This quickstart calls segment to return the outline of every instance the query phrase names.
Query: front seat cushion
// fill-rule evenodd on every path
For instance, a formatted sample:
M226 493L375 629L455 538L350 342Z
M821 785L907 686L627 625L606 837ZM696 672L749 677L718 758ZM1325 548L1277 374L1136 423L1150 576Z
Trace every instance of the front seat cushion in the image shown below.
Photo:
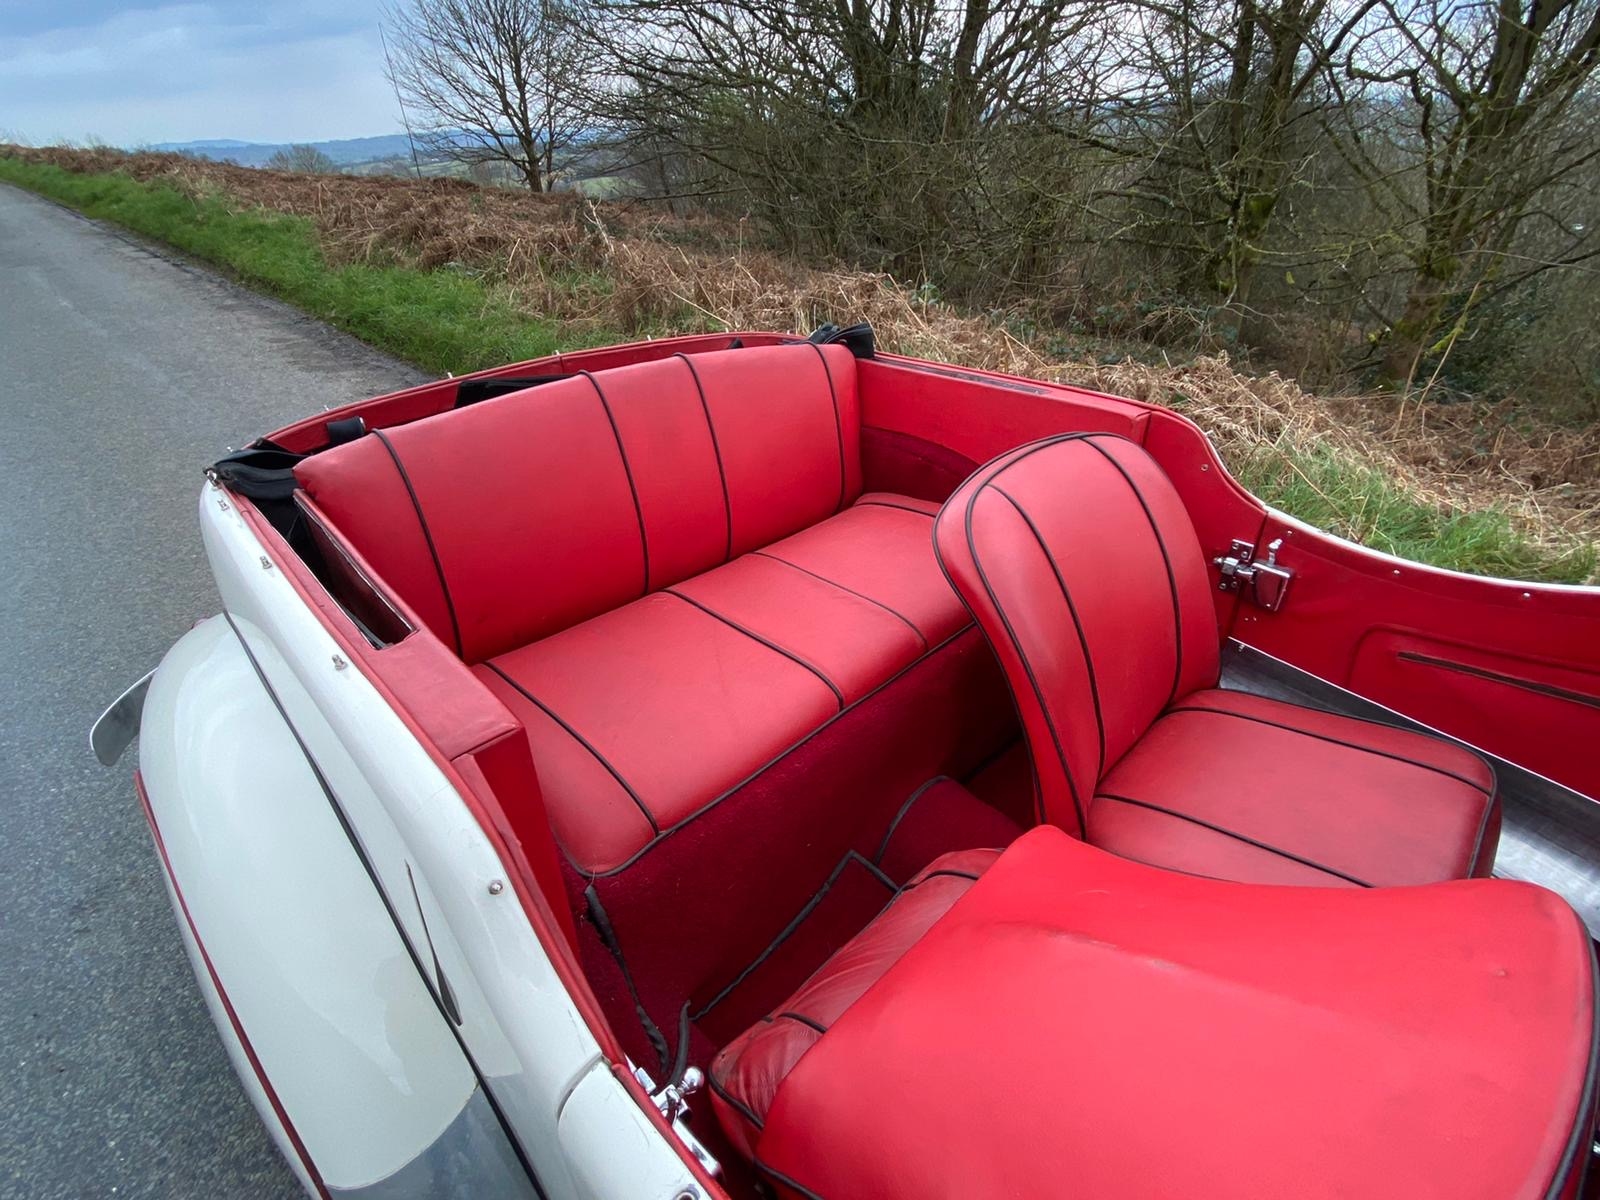
M1570 907L1548 890L1505 880L1474 880L1368 891L1250 886L1142 867L1041 826L1012 844L947 912L819 1034L778 1084L756 1143L756 1161L781 1197L998 1200L1072 1195L1117 1200L1226 1197L1230 1200L1543 1200L1572 1197L1583 1181L1595 1113L1595 993L1589 934Z
M1233 691L1205 690L1187 696L1166 712L1100 784L1089 817L1088 841L1134 860L1194 873L1253 882L1343 886L1397 885L1489 874L1501 819L1493 772L1484 760L1459 746L1419 734Z

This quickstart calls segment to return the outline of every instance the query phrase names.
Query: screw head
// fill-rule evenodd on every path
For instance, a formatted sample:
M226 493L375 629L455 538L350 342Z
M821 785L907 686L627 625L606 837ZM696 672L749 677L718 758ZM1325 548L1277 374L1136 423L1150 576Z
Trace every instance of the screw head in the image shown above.
M343 671L347 669L349 664L342 656L336 653L332 657L332 663L336 671Z
M490 895L499 895L504 891L505 885L503 881L499 879L493 879L488 885L487 889Z

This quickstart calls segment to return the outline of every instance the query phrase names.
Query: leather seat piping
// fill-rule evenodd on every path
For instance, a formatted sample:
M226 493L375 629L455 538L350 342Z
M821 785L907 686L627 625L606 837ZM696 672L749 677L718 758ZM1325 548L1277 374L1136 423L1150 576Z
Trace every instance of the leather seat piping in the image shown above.
M1056 560L1047 543L1031 517L1018 501L996 483L991 482L987 486L1009 503L1027 526L1051 570L1059 591L1068 609L1083 657L1096 723L1098 746L1097 764L1095 775L1097 780L1104 774L1106 767L1106 740L1102 706L1093 658L1079 613ZM1063 754L1061 764L1064 772L1071 774ZM976 562L976 546L969 544Z
M1168 579L1173 611L1175 638L1175 671L1167 702L1170 706L1177 699L1182 677L1183 654L1182 615L1177 582L1170 555L1164 538L1142 491L1124 466L1092 437L1084 438L1085 443L1102 455L1124 479L1145 514L1160 553ZM1105 769L1102 750L1101 771Z
M909 795L891 821L872 860L875 865L881 864L895 833L903 819L926 792L939 783L951 781L949 776L940 774L929 779L920 785Z
M924 651L928 649L927 638L911 620L897 610L882 602L772 553L766 550L756 550L749 552L755 556L765 558L800 572L842 591L866 601L899 619L914 633Z
M381 429L373 429L372 433L384 447L393 463L410 499L436 572L449 617L456 655L463 658L463 645L458 618L444 569L427 520L412 482L400 456L387 435Z
M935 519L937 513L929 513L922 509L879 499L864 499L858 502L858 506L865 507L884 507L912 513L926 517L931 520Z
M732 561L732 530L731 503L724 464L719 442L702 382L689 356L678 352L674 357L680 359L688 369L694 384L706 421L718 470L723 495L726 527L726 536L723 562Z
M851 850L841 858L822 885L806 902L775 938L708 1001L689 1016L691 1020L697 1022L703 1019L717 1007L794 934L833 888L847 867L856 864L866 869L873 878L884 885L890 895L884 906L891 905L901 889L873 863L858 852Z
M483 664L560 726L580 745L611 775L638 807L656 836L660 835L661 829L652 812L615 766L595 747L555 711L535 696L523 685L508 674L491 660Z
M648 541L641 503L626 449L610 405L600 384L590 371L577 372L590 382L601 404L613 434L630 491L639 530L643 563L643 580L641 596L647 595L651 592Z
M817 344L807 342L815 352L825 376L835 419L837 443L838 448L840 481L838 499L835 509L836 513L844 508L847 491L847 471L842 418L833 377L825 355Z
M842 691L820 668L805 659L715 610L700 601L670 587L663 590L663 594L672 596L688 604L739 633L779 654L805 669L826 685L836 698L838 708L842 711L846 703Z
M1162 716L1182 714L1203 714L1251 721L1396 761L1451 778L1489 797L1493 797L1493 790L1445 768L1402 755L1334 737L1255 715L1203 706L1176 706L1168 709ZM1376 722L1368 722L1389 729L1397 728ZM1485 761L1493 780L1493 767ZM1343 714L1326 714L1334 717Z
M1374 885L1347 873L1216 824L1199 817L1152 803L1113 793L1101 791L1097 793L1097 799L1106 799L1151 811L1199 826L1283 858L1364 888L1370 888Z
M1005 612L1001 607L975 548L972 533L972 519L976 500L991 481L1007 468L1048 447L1087 437L1087 433L1068 433L1042 441L993 465L987 477L974 488L967 501L963 515L964 538L976 572L994 611L999 618L1028 678L1050 734L1059 763L1062 767L1078 820L1080 838L1087 835L1086 813L1075 782L1067 766L1059 732L1044 699L1036 674ZM962 593L951 578L935 539L936 557L946 578L958 596ZM1042 787L1036 787L1037 807L1042 808ZM977 617L963 596L963 604Z
M587 879L607 878L625 872L664 840L718 807L791 754L796 752L852 711L974 630L974 626L968 623L873 689L854 701L721 793L675 823L657 831L651 840L617 866L598 872L585 869L575 862L571 864ZM507 681L559 722L558 718L507 676ZM572 859L564 847L559 847L570 863Z

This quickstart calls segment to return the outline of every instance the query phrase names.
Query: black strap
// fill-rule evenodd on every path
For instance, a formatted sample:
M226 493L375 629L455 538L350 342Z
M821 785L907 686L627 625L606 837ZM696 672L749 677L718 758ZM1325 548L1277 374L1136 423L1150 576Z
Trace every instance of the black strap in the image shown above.
M459 409L489 399L549 383L574 378L571 373L520 377L498 377L463 379L457 385L455 408Z
M297 487L292 468L306 456L275 448L249 448L219 459L207 472L230 490L247 497L259 500L287 500Z
M869 359L874 356L875 348L874 332L868 322L859 322L847 327L841 327L833 323L826 323L813 332L806 340L816 345L844 344L856 358Z
M368 429L364 418L358 415L347 418L325 422L325 429L331 446L335 446L356 440L367 433Z

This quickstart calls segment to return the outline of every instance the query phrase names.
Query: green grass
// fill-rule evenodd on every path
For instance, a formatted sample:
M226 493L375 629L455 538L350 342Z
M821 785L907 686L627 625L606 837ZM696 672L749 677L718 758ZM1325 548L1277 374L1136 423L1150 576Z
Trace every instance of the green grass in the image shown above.
M0 179L29 189L99 219L112 222L221 267L241 281L276 296L380 348L431 371L460 373L554 353L558 338L571 347L571 332L518 310L490 284L464 271L364 264L334 265L324 259L313 223L301 218L255 210L235 211L218 198L193 199L163 185L140 183L123 174L78 174L0 156ZM1268 447L1238 473L1243 483L1268 503L1311 524L1398 556L1468 572L1534 580L1585 582L1595 578L1600 550L1593 542L1562 550L1539 545L1518 532L1504 512L1455 512L1420 503L1379 472L1327 452L1285 454ZM582 345L624 340L624 334L585 330ZM574 273L573 289L603 288L609 281Z
M466 272L364 264L332 265L323 257L312 222L302 218L256 210L234 211L216 197L196 200L165 186L141 183L121 174L78 174L0 156L0 179L26 188L99 219L109 221L226 269L237 279L288 302L380 348L431 371L459 373L550 354L557 348L557 326L519 312L490 286Z
M1350 463L1347 458L1328 450L1287 455L1265 449L1237 472L1241 482L1267 503L1310 524L1398 557L1472 573L1517 579L1572 583L1590 582L1600 566L1600 545L1590 541L1559 549L1540 545L1519 532L1505 513L1495 510L1456 511L1418 502L1378 470Z

